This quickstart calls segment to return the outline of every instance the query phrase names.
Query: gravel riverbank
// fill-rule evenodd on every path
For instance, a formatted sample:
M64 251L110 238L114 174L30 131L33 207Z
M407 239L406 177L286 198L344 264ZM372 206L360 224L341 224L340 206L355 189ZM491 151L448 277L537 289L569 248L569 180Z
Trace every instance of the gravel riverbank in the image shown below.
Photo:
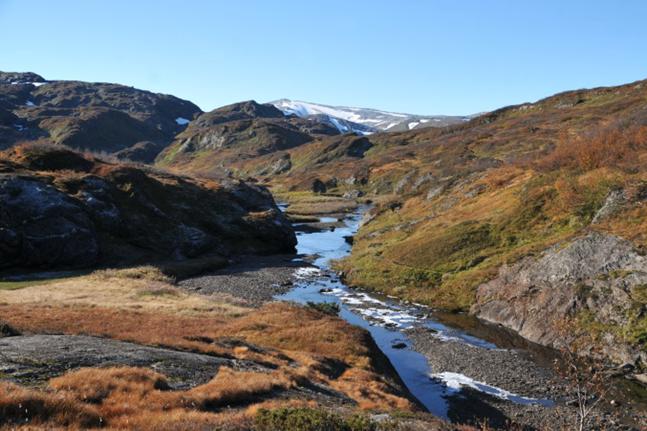
M293 285L295 270L300 267L309 266L306 262L294 261L295 255L277 255L273 256L242 256L229 266L217 271L181 281L179 287L188 291L205 295L222 294L228 295L238 304L248 306L257 307L268 301L272 301L276 295L289 291Z

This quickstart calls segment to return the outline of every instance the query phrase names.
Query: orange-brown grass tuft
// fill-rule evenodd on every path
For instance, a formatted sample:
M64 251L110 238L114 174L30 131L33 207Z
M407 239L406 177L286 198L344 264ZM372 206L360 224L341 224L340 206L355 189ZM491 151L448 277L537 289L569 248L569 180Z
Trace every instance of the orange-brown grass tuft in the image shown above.
M67 392L74 398L83 402L95 404L101 403L112 394L118 392L137 392L145 394L155 390L165 390L170 389L164 376L151 370L140 368L118 367L120 368L91 368L81 369L50 380L49 386L58 391Z
M175 429L192 429L187 425L198 426L211 426L223 420L218 415L220 408L252 405L261 402L275 391L282 391L295 386L295 380L289 375L280 370L269 373L236 371L225 367L221 368L213 379L207 383L186 391L170 391L164 376L147 369L127 367L101 369L91 368L78 370L51 380L49 386L55 391L55 395L70 402L89 404L97 411L110 427L121 428L154 429L163 429L162 425L168 421L176 423ZM246 416L243 410L240 415Z
M235 371L229 368L223 367L219 371L215 378L205 384L192 389L187 393L196 404L207 410L234 405L251 404L259 400L259 397L268 395L274 391L289 389L297 385L297 376L287 371L276 371L269 373Z
M97 410L93 407L79 402L72 398L60 393L51 393L27 389L8 382L0 382L0 427L10 427L14 425L35 425L46 424L50 427L82 428L97 427L103 425L103 419Z
M97 307L83 307L47 306L32 304L16 304L14 305L0 305L1 314L24 332L43 333L60 333L74 335L80 334L106 337L143 344L157 346L164 346L227 357L231 357L231 351L216 344L197 341L214 335L214 330L223 325L227 320L213 317L188 317L168 314L134 311Z

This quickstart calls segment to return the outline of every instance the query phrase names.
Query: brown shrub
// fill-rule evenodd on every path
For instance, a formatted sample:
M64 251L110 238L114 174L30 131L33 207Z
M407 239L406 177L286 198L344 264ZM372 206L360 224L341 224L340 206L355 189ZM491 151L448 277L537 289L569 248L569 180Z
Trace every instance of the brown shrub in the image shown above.
M586 133L582 133L572 136L566 133L561 133L555 148L551 153L532 164L536 169L547 171L562 169L578 169L582 171L586 171L606 167L615 167L629 169L640 167L638 153L647 150L647 126L636 126L625 128L617 124L609 126L598 128Z

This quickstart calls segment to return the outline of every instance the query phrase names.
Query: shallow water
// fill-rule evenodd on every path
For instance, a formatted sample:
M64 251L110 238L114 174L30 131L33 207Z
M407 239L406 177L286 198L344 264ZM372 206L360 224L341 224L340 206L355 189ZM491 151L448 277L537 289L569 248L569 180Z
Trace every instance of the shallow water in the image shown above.
M497 345L459 329L450 327L429 316L426 308L412 304L402 304L394 300L349 289L330 268L330 261L350 254L351 246L344 238L355 234L359 226L362 210L345 219L343 226L319 232L297 232L297 253L315 258L312 262L315 268L299 268L295 274L297 280L294 289L276 298L300 303L315 302L334 302L340 306L340 316L350 323L368 330L378 346L388 358L411 393L433 414L447 419L449 406L446 397L457 393L466 387L517 403L551 405L551 401L526 398L456 373L433 374L424 355L410 349L411 344L406 334L401 331L414 326L424 326L433 330L438 338L444 340L456 340L488 349L497 349ZM323 223L330 221L322 219Z

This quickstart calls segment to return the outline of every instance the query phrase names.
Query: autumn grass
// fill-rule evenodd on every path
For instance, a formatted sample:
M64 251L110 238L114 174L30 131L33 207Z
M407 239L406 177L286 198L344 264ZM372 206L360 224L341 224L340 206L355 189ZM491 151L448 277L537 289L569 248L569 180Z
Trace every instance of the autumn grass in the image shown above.
M558 242L566 240L585 230L611 190L629 187L644 180L641 173L629 175L609 166L585 172L573 171L538 172L528 169L505 166L489 171L473 184L483 186L482 192L476 196L466 195L464 186L451 188L432 201L412 196L397 210L388 209L388 205L380 205L376 218L362 228L355 238L352 255L338 264L350 283L450 310L466 310L473 304L475 287L495 276L500 265L513 263L525 256L535 254ZM638 205L629 208L635 215L623 219L621 215L594 227L618 234L622 225L624 236L645 241L643 207Z
M0 305L0 312L11 326L24 333L54 333L96 335L143 344L184 350L225 357L250 360L268 364L281 370L292 370L289 375L292 382L311 381L326 385L338 390L355 400L361 408L410 410L415 408L408 399L402 397L401 389L386 377L390 372L387 365L375 355L376 349L365 331L350 326L341 320L310 309L278 303L269 304L256 311L237 317L189 316L181 313L167 314L157 311L135 311L115 308L71 306L47 306L30 304ZM227 341L233 338L262 347L260 351Z
M249 309L231 304L226 297L193 295L178 288L172 284L174 280L157 267L149 266L131 268L99 270L88 275L59 280L49 280L45 283L39 283L22 287L18 290L0 290L0 303L15 304L48 304L54 306L68 306L77 305L87 307L97 306L120 309L159 311L191 315L206 314L216 316L240 315Z
M9 382L0 382L0 428L10 429L23 425L34 425L66 428L77 429L101 426L103 421L100 414L94 406L81 403L72 398L63 394L53 394L25 388Z
M276 394L297 387L300 378L287 369L268 372L244 372L222 367L210 382L185 390L171 390L164 376L148 369L129 367L111 368L88 368L76 370L50 380L47 387L41 390L22 388L10 383L0 383L0 429L9 429L18 426L76 429L94 428L152 430L184 430L207 429L268 431L277 430L385 431L399 429L395 417L379 426L365 415L340 406L335 414L303 399L267 400ZM419 425L430 430L450 429L444 423L425 416ZM416 418L412 415L405 414L402 418Z

